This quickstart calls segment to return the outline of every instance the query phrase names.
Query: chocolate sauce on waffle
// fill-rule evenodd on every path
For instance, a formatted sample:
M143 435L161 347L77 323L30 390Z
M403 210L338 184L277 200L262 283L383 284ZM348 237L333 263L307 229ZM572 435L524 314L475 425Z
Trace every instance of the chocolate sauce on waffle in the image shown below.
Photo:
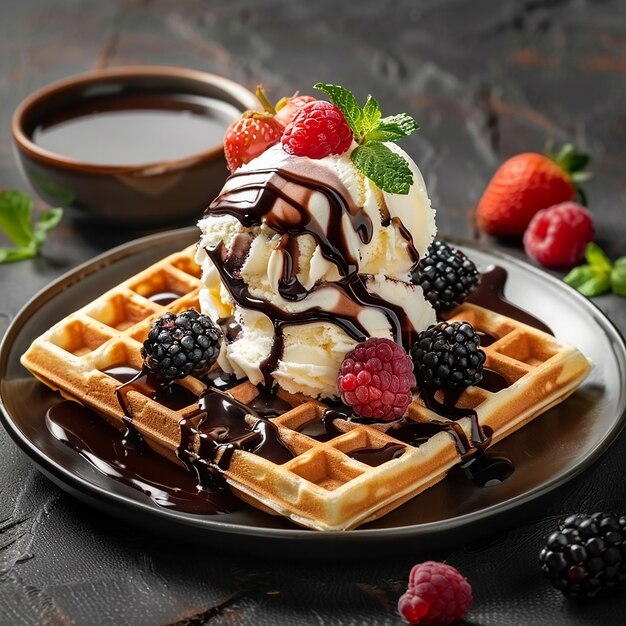
M413 343L416 333L403 307L391 304L367 290L367 276L358 273L359 259L355 257L350 244L352 235L346 229L348 224L363 244L369 243L373 235L373 223L362 208L354 204L349 193L338 178L312 162L295 159L288 166L236 172L229 180L243 176L244 183L227 188L206 208L205 215L229 215L236 218L244 227L266 225L282 236L276 250L282 257L282 272L278 282L278 293L287 301L301 301L320 288L330 288L339 292L338 301L333 310L325 311L315 307L296 313L286 312L260 297L253 296L239 273L240 259L235 259L222 242L215 247L206 250L231 296L240 307L264 313L274 324L274 339L269 355L260 365L265 385L270 388L273 383L272 374L283 354L284 342L283 331L286 326L319 322L328 322L337 325L356 341L363 341L369 335L357 317L363 309L379 309L388 320L394 339L408 348ZM340 275L340 280L315 285L308 290L297 279L298 237L303 235L313 237L323 257L335 265ZM407 250L414 264L418 263L419 255L408 231L395 216L392 221L405 241ZM323 195L328 203L327 223L321 224L311 206L311 200L315 194Z
M504 289L507 279L508 274L504 268L498 266L494 266L481 274L480 282L474 291L468 297L467 301L536 328L553 336L552 330L542 321L510 302L504 295Z
M201 483L214 484L216 479L221 480L224 471L228 469L235 450L245 450L266 458L276 464L281 464L293 458L293 454L280 438L276 425L246 405L238 401L228 394L208 387L200 396L198 410L180 422L181 440L177 453L178 458L190 469L194 469Z
M247 403L248 407L265 418L272 418L277 417L292 409L292 405L277 395L277 387L269 389L259 385L259 392L257 396Z
M124 444L123 435L90 409L71 401L64 401L49 408L46 414L46 423L53 436L73 449L108 477L130 486L144 493L160 506L174 510L205 515L233 512L242 507L242 502L227 490L215 490L199 485L195 475L159 455L141 441L131 448Z
M384 446L376 448L366 447L353 450L347 453L348 456L360 462L373 467L379 466L391 460L399 458L407 448L401 444L397 444L392 442L388 442Z
M184 294L179 292L171 291L164 291L162 292L154 293L148 297L148 301L149 300L161 306L166 306L178 299Z

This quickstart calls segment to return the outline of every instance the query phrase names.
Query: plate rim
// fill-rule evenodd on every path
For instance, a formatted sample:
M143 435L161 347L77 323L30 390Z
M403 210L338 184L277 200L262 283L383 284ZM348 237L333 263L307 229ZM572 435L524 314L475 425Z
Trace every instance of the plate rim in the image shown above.
M178 526L196 528L206 532L212 531L271 539L295 540L307 542L335 542L339 539L348 544L369 540L384 541L400 541L455 530L496 515L508 513L544 496L564 485L594 464L617 438L626 424L626 391L621 387L618 403L620 413L611 426L579 462L561 475L505 501L448 519L397 527L356 529L345 531L320 532L305 528L282 528L262 527L245 523L221 521L219 516L204 516L158 508L154 504L134 499L127 495L113 492L73 473L55 460L50 458L14 423L4 399L4 386L0 386L0 422L11 438L41 471L64 490L67 486L73 494L77 489L93 502L94 498L105 498L107 504L129 506L133 512L149 516L154 515ZM147 235L124 243L99 254L64 273L36 293L22 306L9 325L0 344L0 379L4 381L9 349L28 318L28 312L36 302L47 303L67 287L83 280L101 268L143 251L146 247L189 239L197 232L196 226L191 226ZM626 342L620 331L599 307L573 289L567 288L568 295L587 309L603 331L612 339L611 344L622 371L626 374ZM562 281L522 260L499 250L493 250L482 244L456 237L443 237L447 242L473 249L518 267L564 291L567 286Z

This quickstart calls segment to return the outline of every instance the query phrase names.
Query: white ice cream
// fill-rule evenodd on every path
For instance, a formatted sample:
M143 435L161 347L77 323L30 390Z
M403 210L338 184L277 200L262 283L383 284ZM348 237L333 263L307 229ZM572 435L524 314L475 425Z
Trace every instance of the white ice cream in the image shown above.
M284 274L285 255L282 236L264 221L259 225L245 226L233 215L208 214L198 224L202 233L196 259L203 269L201 307L215 321L233 316L242 328L236 340L224 343L219 362L221 367L257 384L265 380L260 366L270 353L275 340L275 317L271 310L272 305L289 314L312 315L311 322L285 325L282 329L282 354L271 374L274 381L290 392L325 397L337 394L336 379L341 360L358 342L331 320L315 320L316 311L339 311L354 318L367 335L394 338L394 328L388 315L376 306L364 306L354 302L338 284L345 277L336 263L323 256L323 251L313 235L303 232L286 235L296 239L294 274L306 295L298 301L285 299L280 293L279 283ZM436 232L435 218L421 173L410 157L393 143L388 146L406 158L413 172L414 182L407 195L389 194L380 190L354 167L348 153L314 161L303 157L288 156L278 144L236 172L238 176L228 179L220 195L238 193L247 186L271 185L304 205L319 231L336 236L336 230L342 230L341 246L345 257L356 262L358 279L365 289L404 314L414 329L418 331L435 322L434 310L424 299L421 288L410 283L410 272L414 262L406 232L410 234L415 250L423 257ZM288 171L293 168L311 180L330 185L348 195L352 207L371 220L371 239L365 244L351 221L351 215L346 210L338 219L337 208L324 192L287 182L278 174L268 174L267 170L276 168ZM246 284L250 296L264 301L268 304L255 311L236 302L206 251L215 249L220 243L224 244L228 267ZM293 206L277 197L272 209L272 219L279 219L281 227L296 224L298 215Z

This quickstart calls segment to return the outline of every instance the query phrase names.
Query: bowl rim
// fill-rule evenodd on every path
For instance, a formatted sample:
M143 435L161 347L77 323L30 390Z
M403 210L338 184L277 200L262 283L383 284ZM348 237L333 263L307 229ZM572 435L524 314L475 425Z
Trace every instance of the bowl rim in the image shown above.
M224 148L220 145L176 159L157 161L128 165L101 165L75 159L41 148L28 137L23 128L24 117L48 98L72 88L106 81L108 79L150 76L187 79L193 81L216 85L241 103L242 107L250 109L260 106L256 96L244 86L230 79L214 74L192 69L163 65L129 65L95 70L70 76L41 87L22 100L13 113L11 124L11 131L16 148L28 157L49 166L97 174L125 174L154 175L182 169L219 156Z

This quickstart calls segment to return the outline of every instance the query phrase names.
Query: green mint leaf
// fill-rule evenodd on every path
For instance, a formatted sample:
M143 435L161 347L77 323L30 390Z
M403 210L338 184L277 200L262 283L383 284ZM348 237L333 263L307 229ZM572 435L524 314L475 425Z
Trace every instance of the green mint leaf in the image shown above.
M611 284L611 278L610 274L601 274L595 276L576 288L581 294L587 297L593 297L598 296L610 290Z
M405 159L380 142L368 142L354 149L351 155L351 159L357 169L374 182L381 190L391 193L407 195L413 182L413 176L408 163Z
M31 242L31 245L23 247L16 247L12 248L8 247L0 247L0 264L20 261L32 258L37 255L37 249Z
M600 247L596 243L592 242L587 245L585 252L585 258L590 265L599 270L610 273L613 267L613 264Z
M32 238L31 216L33 205L32 201L28 195L20 191L6 190L0 192L0 228L2 228L11 241L19 247L23 247L28 246Z
M611 290L617 295L626 297L626 257L623 257L615 263L613 271L611 273Z
M333 104L339 108L350 127L356 135L360 136L362 132L363 112L352 92L340 86L329 84L317 83L313 86L327 95Z
M420 128L413 118L403 113L381 119L377 127L366 135L366 140L379 141L397 141L409 135Z
M49 232L55 227L56 227L63 217L63 210L60 208L55 208L44 212L40 215L38 220L35 225L33 232L33 240L38 250L45 240Z
M378 126L382 113L380 106L377 100L369 94L363 109L363 113L362 128L361 132L363 136L367 136L367 134Z
M591 265L582 265L572 269L563 279L565 283L577 289L583 284L595 276L595 272Z

